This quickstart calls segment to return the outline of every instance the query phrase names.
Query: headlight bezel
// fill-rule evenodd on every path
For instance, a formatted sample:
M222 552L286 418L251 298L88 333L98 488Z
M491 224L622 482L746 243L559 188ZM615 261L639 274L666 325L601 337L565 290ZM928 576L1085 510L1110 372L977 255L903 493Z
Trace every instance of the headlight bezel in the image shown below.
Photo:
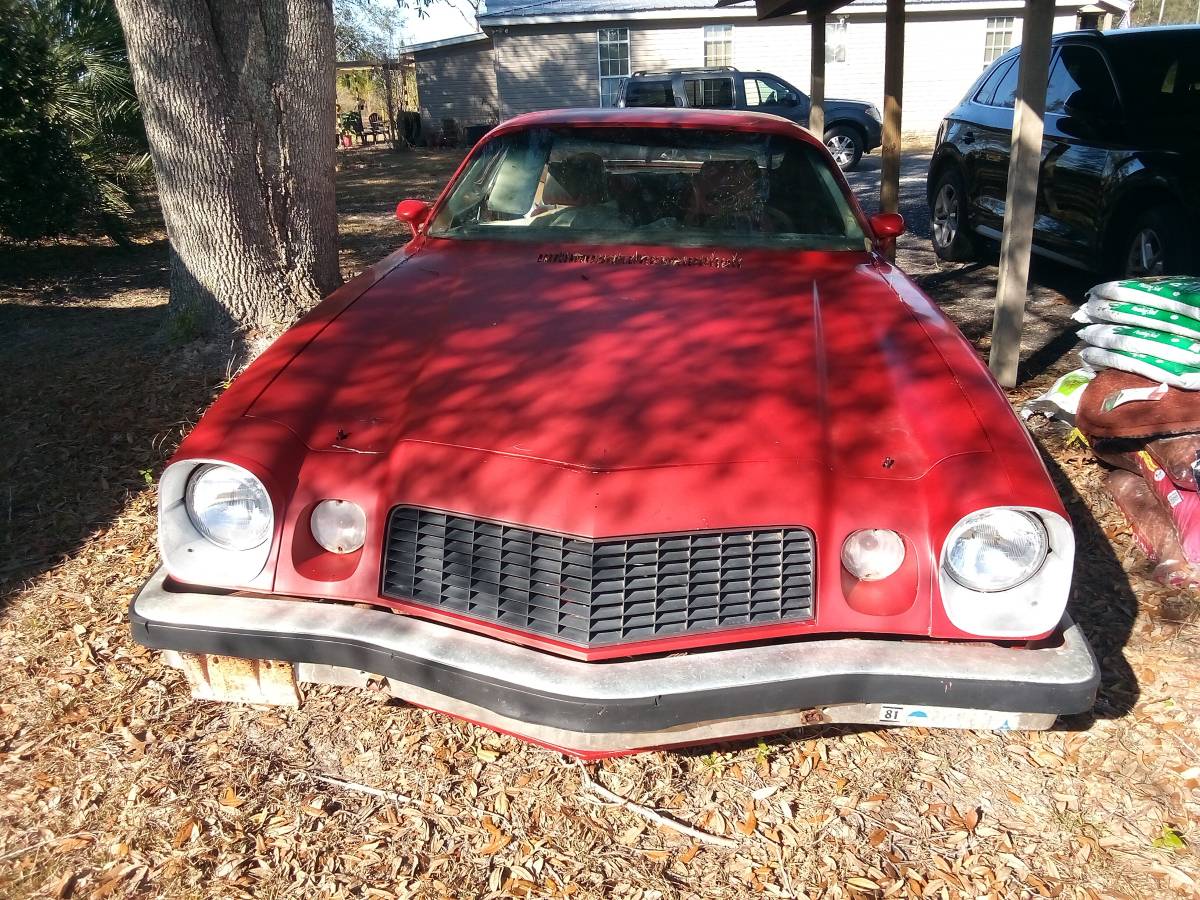
M185 583L218 587L235 587L248 585L263 572L275 542L278 523L274 497L267 481L246 467L226 460L213 458L189 458L171 464L164 471L159 481L158 534L159 551L165 567L172 577ZM223 547L201 532L188 509L188 484L194 473L202 466L226 466L257 482L268 501L268 520L265 539L253 547L246 549Z
M965 512L946 533L938 558L938 580L943 610L950 624L965 634L994 639L1031 639L1051 633L1062 619L1071 587L1075 546L1074 533L1070 523L1061 513L1037 507L1012 505L979 508ZM949 540L963 520L985 510L1017 510L1028 514L1040 522L1047 535L1047 551L1039 568L1026 580L1008 589L988 592L974 590L959 583L948 571L946 560L951 545Z

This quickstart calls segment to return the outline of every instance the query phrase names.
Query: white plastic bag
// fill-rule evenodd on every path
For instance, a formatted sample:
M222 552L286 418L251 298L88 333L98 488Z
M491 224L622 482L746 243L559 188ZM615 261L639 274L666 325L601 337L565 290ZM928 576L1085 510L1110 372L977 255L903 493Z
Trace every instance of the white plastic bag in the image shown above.
M1061 376L1044 394L1025 404L1021 410L1022 418L1027 419L1038 412L1044 414L1047 418L1061 420L1073 427L1081 398L1085 389L1095 375L1094 371L1079 369Z
M1194 338L1200 339L1200 320L1139 303L1131 302L1111 301L1089 294L1086 305L1077 310L1071 318L1084 324L1103 323L1115 323L1155 329Z
M1185 390L1200 390L1200 369L1184 365L1144 353L1095 347L1087 347L1080 354L1083 361L1089 365L1100 368L1113 368L1140 375L1153 381L1165 384Z
M1200 367L1200 340L1157 330L1128 325L1094 324L1081 330L1078 336L1093 346L1113 350L1123 350L1146 354L1192 367Z
M1097 285L1090 290L1089 295L1110 301L1135 303L1193 318L1200 318L1200 278L1184 276L1161 276L1108 282Z

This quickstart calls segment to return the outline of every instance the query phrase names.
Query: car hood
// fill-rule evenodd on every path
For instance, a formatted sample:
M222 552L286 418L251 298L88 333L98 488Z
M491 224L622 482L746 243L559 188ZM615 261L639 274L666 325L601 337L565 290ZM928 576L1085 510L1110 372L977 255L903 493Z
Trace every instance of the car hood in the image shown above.
M872 107L871 103L864 101L836 98L826 98L824 102L827 108L830 104L835 104L840 107L851 108L866 111Z
M983 428L919 315L898 297L867 253L680 251L583 248L577 253L515 241L429 241L334 318L283 367L243 413L284 424L313 451L388 455L413 442L519 457L591 471L805 459L833 471L887 478L917 478L947 456L990 449Z

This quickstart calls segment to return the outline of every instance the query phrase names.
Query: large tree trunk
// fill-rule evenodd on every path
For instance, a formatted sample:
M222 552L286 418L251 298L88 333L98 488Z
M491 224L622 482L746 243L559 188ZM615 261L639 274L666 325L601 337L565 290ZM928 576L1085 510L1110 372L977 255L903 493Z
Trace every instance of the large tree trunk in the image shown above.
M116 0L143 112L171 249L171 306L175 322L187 331L211 333L241 328L266 329L288 324L339 284L334 184L335 106L333 18L331 0Z

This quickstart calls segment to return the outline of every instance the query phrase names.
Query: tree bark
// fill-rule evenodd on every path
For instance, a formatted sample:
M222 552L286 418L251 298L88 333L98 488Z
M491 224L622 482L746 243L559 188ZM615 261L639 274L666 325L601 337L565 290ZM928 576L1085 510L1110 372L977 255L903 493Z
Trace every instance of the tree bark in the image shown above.
M173 321L190 332L211 334L241 329L274 329L292 322L340 283L334 179L335 62L331 0L116 0L143 113L171 250L171 306Z

